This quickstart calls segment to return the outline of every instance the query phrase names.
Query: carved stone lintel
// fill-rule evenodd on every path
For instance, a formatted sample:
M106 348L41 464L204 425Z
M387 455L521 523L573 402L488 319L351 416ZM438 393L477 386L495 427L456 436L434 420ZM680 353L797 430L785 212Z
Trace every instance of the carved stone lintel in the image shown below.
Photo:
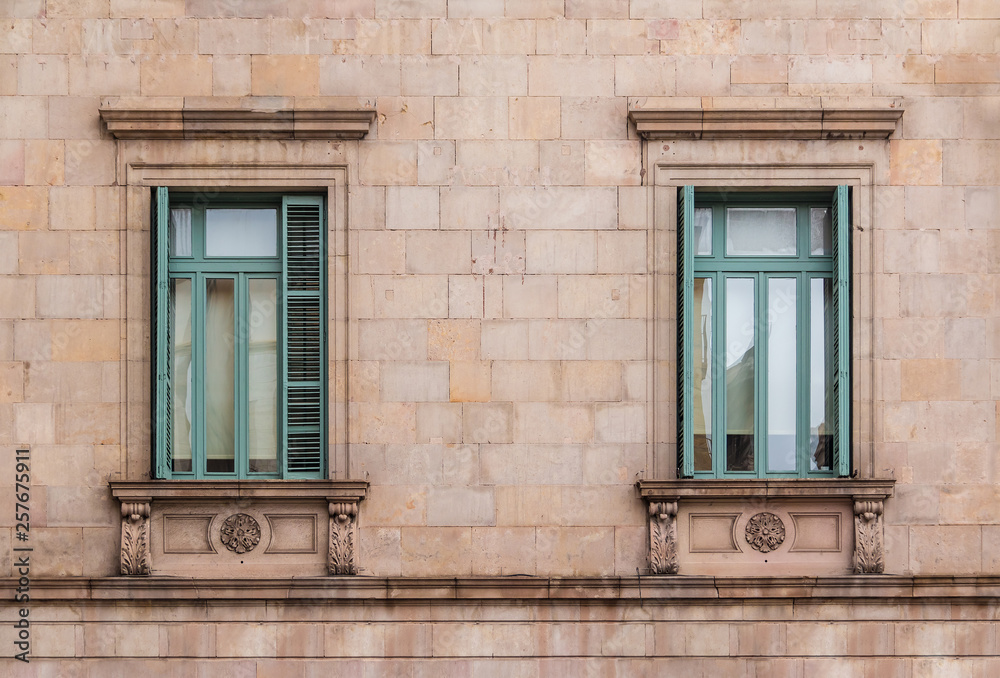
M354 536L358 507L357 502L345 502L339 503L329 502L330 526L329 555L328 566L330 575L344 575L357 574L354 552Z
M882 523L883 504L881 500L854 501L855 532L854 572L859 574L882 573L884 569L883 522Z
M129 576L134 575L149 575L151 567L149 543L149 527L150 503L122 502L121 507L122 522L121 545L121 574Z
M649 502L650 530L650 553L649 558L650 568L654 574L677 574L678 570L676 517L677 513L677 501L670 502Z

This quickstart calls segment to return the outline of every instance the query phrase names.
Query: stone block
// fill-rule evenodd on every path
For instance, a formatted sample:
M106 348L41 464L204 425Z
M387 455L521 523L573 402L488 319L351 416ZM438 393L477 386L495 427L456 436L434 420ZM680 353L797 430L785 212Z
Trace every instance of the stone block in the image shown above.
M233 55L217 55L212 56L212 94L216 96L249 96L251 92L251 56L239 54Z
M449 366L447 362L438 361L428 362L402 362L388 361L381 364L381 386L380 393L382 402L429 402L449 400Z
M411 185L416 183L417 175L417 147L414 141L374 141L361 145L359 162L360 168L360 176L362 183L370 185Z
M66 56L48 55L23 55L18 58L17 73L18 82L17 93L21 95L67 95L69 86L68 77L68 62Z
M558 185L579 186L585 184L585 168L584 141L539 141L539 177L538 182L543 185Z
M61 185L64 181L64 145L62 141L33 140L24 142L23 175L23 182L27 185ZM14 168L15 173L17 160L16 155L8 165L8 169ZM13 181L9 183L21 183Z
M961 362L956 360L903 360L901 364L901 390L903 400L956 400L961 398Z
M76 96L135 96L140 94L140 63L136 56L120 55L94 55L90 56L69 56L69 94Z
M438 229L440 210L439 203L439 191L436 187L392 186L386 189L385 202L385 216L386 228L411 230L418 229Z
M455 182L474 186L521 185L534 182L538 172L539 154L537 141L462 140L458 142L456 150L457 164L455 171Z
M596 237L594 233L583 231L527 231L526 236L525 269L527 273L574 274L584 274L597 272Z
M319 57L314 55L256 55L251 56L251 93L255 96L317 96L319 92Z
M427 527L444 526L490 526L496 524L494 496L494 489L490 487L431 487L427 497Z
M533 96L563 96L576 97L613 96L618 94L615 90L615 61L614 57L598 56L558 56L541 55L528 58L528 95Z
M481 340L481 322L476 320L449 320L429 320L428 325L428 360L434 360L463 361L478 360Z
M555 276L528 275L524 276L505 276L503 280L504 318L550 318L556 315L557 307L557 285Z
M565 7L565 14L567 18L588 19L629 19L629 0L567 0Z
M981 185L992 186L1000 185L1000 163L997 159L997 154L1000 150L1000 142L991 140L985 141L945 141L944 146L944 160L943 181L944 185L965 186Z
M510 228L523 229L563 229L574 230L613 229L617 223L617 190L612 187L583 188L579 187L509 187L501 189L500 204L501 216Z
M427 21L398 20L379 20L375 21L359 20L356 25L356 31L349 49L342 51L352 51L366 55L427 54L431 53L431 27ZM334 53L341 52L335 40L334 45Z
M36 285L36 308L39 317L58 318L101 318L105 311L105 291L102 276L72 276L50 275L39 278Z
M592 19L587 22L587 33L588 53L593 54L622 56L629 55L657 53L659 49L659 41L647 39L646 23L641 20L622 20Z
M567 20L561 19L537 20L536 27L537 44L536 53L546 55L562 55L585 54L587 50L587 21L580 19Z
M497 320L484 320L481 329L482 344L481 349L481 357L485 360L526 360L528 356L528 330L529 326L527 321Z
M560 133L560 122L561 114L560 101L558 97L534 97L511 97L509 101L509 136L513 139L543 139L558 138Z
M387 140L404 139L432 139L434 135L433 121L434 117L432 97L379 97L377 108L379 112L378 119L379 138Z
M495 444L512 442L513 406L509 403L494 403L463 403L463 442L468 443L490 443Z
M401 94L405 96L457 96L459 87L459 63L449 56L420 56L404 56L401 60Z
M614 527L539 527L536 532L537 566L537 574L544 576L608 576L614 573Z
M0 111L0 138L7 139L40 139L48 137L47 113L48 97L42 96L19 96L5 98L5 106Z
M425 320L392 320L359 320L359 357L364 360L409 360L418 361L427 359L427 324Z
M677 72L675 94L679 97L711 96L716 97L727 97L736 93L731 90L730 66L728 57L720 56L695 56L691 57L678 57L676 65Z
M591 360L642 360L646 358L646 345L647 321L639 319L625 319L597 318L587 321L585 331L587 338L587 358Z
M620 96L591 97L583 96L570 97L565 95L561 99L562 108L561 133L563 139L624 139L628 137L627 100ZM629 77L626 73L622 78Z
M471 233L466 231L411 231L406 233L406 272L413 274L429 274L448 273L459 274L472 272Z
M65 145L65 181L68 187L75 188L90 186L110 186L116 182L116 145L109 140L98 142L87 140L66 140ZM52 189L56 191L62 189Z
M624 276L594 275L596 276L563 276L559 281L558 318L622 318L628 316L629 302L629 289L628 278Z
M445 574L452 576L470 575L472 571L471 527L404 527L401 531L402 562L401 567L403 576L439 576Z
M320 94L324 96L371 96L375 94L382 96L399 96L401 92L401 64L399 56L368 56L328 55L320 57Z
M502 139L507 137L508 113L507 97L484 97L440 97L435 99L435 137L445 139Z
M497 187L485 187L451 186L442 188L440 196L441 206L441 227L448 229L464 229L477 230L489 228L498 228L499 194Z
M605 443L642 443L646 441L646 405L641 403L601 403L596 406L595 415L595 441Z
M439 185L452 183L455 179L456 173L456 142L452 140L418 141L418 184L423 185Z
M477 576L489 576L532 575L536 573L535 528L527 527L487 528L473 527L471 536L472 558L472 575Z
M918 272L933 273L939 271L939 245L940 235L937 230L915 230L913 231L889 231L884 234L884 263L885 271L891 273L914 273Z
M47 18L47 21L30 23L30 47L26 46L21 51L39 54L79 54L82 50L82 30L81 21L76 19ZM8 39L24 40L16 27Z
M894 185L940 185L942 181L942 142L937 140L891 140L890 145L890 183Z
M586 359L588 334L585 320L534 320L529 322L528 333L528 358L532 360L581 360Z
M491 275L516 275L525 273L525 234L521 232L511 232L494 230L472 232L472 273Z
M485 310L485 291L482 277L474 275L451 275L449 279L449 295L448 299L449 317L454 318L482 318Z
M0 318L11 319L29 319L35 317L35 279L30 277L0 276L0 298L6 299L4 305L0 310Z
M403 232L372 231L360 231L358 235L358 256L356 266L359 273L386 274L400 274L405 272L405 236Z
M535 21L515 19L483 20L483 51L487 54L501 54L530 55L534 53L536 44Z
M17 243L12 250L14 254L16 269L8 272L13 273L19 272L23 274L62 274L69 273L70 263L70 239L68 233L56 233L45 231L26 231L19 234L13 234L12 244Z
M462 97L493 96L524 97L527 93L527 57L511 55L475 55L461 57L459 63L459 93Z
M586 155L586 185L639 185L641 181L641 144L637 141L589 141L585 143Z
M934 65L935 82L943 84L994 84L1000 81L1000 59L994 54L963 54L959 55L944 55Z
M561 363L554 361L502 361L498 360L493 362L493 381L492 400L497 401L530 402L535 401L545 402L558 400L561 390L562 376Z
M492 373L491 364L486 361L451 361L450 378L450 398L452 402L488 402L491 398Z
M622 396L622 363L615 361L568 361L562 364L562 379L560 399L569 402L620 401Z
M521 443L582 443L591 442L594 438L594 411L593 406L557 403L540 403L520 402L515 404L514 413L514 441Z
M773 55L753 55L740 57L731 65L731 82L735 84L763 83L774 84L784 84L788 82L788 57Z
M411 403L358 403L355 408L352 403L350 429L352 442L361 442L377 444L412 444L415 440L415 406Z
M8 186L0 186L0 204L4 205L0 213L0 228L7 230L34 230L47 228L49 209L48 202L48 190L40 187Z

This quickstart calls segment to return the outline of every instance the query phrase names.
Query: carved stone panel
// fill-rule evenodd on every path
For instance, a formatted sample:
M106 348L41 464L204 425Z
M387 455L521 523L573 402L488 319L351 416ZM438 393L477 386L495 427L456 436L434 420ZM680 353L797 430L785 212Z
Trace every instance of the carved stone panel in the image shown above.
M329 503L330 523L330 534L328 568L331 575L357 574L354 551L355 534L355 526L357 514L357 503Z
M884 569L883 522L882 523L883 501L855 501L854 507L855 542L854 563L854 573L882 573Z
M677 543L677 502L653 502L649 504L650 527L650 568L653 574L677 574L678 570Z
M124 502L121 507L122 521L121 544L121 575L149 575L151 570L151 563L149 537L150 503Z

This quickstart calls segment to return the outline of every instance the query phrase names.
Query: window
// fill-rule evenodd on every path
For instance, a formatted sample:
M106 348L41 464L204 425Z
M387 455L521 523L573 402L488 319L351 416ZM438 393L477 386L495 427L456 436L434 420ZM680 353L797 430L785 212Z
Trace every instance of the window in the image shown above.
M152 240L152 267L154 466L158 478L324 478L326 426L325 198L311 195L170 193L163 187L154 189Z
M678 189L678 271L679 277L678 344L681 373L678 379L679 471L683 477L822 477L850 475L850 390L849 383L850 268L849 187L840 185L835 190L757 193L694 189L685 185Z

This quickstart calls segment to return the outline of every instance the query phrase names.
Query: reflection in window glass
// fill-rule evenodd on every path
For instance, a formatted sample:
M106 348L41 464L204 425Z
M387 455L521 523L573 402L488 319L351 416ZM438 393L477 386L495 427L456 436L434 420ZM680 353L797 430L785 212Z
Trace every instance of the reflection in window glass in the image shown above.
M235 400L234 396L235 370L234 280L230 278L209 278L206 282L205 345L205 423L207 472L233 472L235 468Z
M206 243L206 255L213 257L277 257L277 209L207 209L205 213Z
M176 472L192 472L192 334L191 279L170 279L172 351L172 403L173 429L171 437L172 449L172 470Z
M712 256L712 208L696 208L694 211L694 227L693 232L695 244L695 255L704 256Z
M792 208L727 208L726 247L727 255L772 256L795 256L797 252L796 241L796 210Z
M831 210L826 207L810 209L810 255L832 255L832 217Z
M192 256L192 210L188 208L174 208L169 211L168 233L169 245L169 255L187 257Z
M809 427L810 471L831 469L832 453L833 400L831 386L833 377L833 328L832 305L833 287L832 280L827 278L813 278L811 283L810 316L810 384Z
M754 471L754 420L755 414L754 391L755 374L754 323L755 302L753 278L727 278L726 283L725 317L726 329L726 432L727 436L726 467L728 471Z
M791 472L796 470L797 358L796 332L797 280L793 278L770 278L768 282L767 335L767 464L769 472Z
M712 279L695 278L693 294L693 315L696 325L692 329L693 334L692 351L693 373L693 422L694 470L699 471L712 471L712 387Z
M277 281L273 279L259 279L253 278L248 281L249 295L249 316L248 320L249 350L248 390L249 394L249 471L254 472L277 472L277 420L278 416L277 361Z

